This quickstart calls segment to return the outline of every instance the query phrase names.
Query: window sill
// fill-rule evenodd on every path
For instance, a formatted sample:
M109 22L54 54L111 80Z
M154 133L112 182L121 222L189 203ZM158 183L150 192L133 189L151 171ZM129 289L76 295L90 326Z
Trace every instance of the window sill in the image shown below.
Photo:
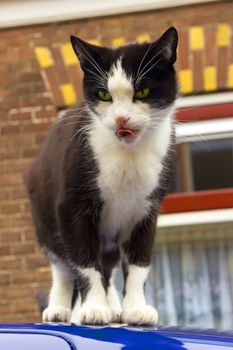
M175 213L165 214L161 214L158 219L158 228L180 227L186 226L201 225L218 223L222 223L233 222L233 211L232 207L227 209L221 209L209 210L189 212Z
M211 190L191 192L186 192L171 194L166 196L164 200L162 205L161 212L165 214L172 213L188 212L192 211L207 210L220 209L233 208L233 188L229 188L227 189Z

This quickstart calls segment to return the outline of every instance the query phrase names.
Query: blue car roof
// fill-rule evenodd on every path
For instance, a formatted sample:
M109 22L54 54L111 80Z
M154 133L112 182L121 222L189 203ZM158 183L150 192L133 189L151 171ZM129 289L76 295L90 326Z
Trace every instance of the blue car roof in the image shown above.
M9 350L24 350L28 349L37 350L124 350L195 350L228 350L233 349L233 332L216 331L210 330L184 329L175 327L154 329L150 328L130 327L95 327L68 325L48 324L2 324L0 327L0 349Z

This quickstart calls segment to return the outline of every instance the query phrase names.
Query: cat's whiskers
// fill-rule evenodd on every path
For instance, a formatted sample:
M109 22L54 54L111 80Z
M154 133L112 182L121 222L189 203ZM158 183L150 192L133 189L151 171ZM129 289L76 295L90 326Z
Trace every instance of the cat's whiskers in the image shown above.
M133 129L137 129L141 130L141 129L150 127L150 125L156 125L156 127L160 125L163 117L164 117L164 112L161 111L159 114L158 112L155 114L150 114L150 117L147 117L141 116L138 118L140 119L129 124L129 127Z
M137 123L137 127L141 128L144 127L146 128L144 129L150 131L154 129L156 130L160 127L162 119L163 118L156 118L158 119L152 118L154 119L147 124L147 125L141 121L140 122L142 123ZM192 136L189 137L190 141L184 143L194 142L192 143L194 143L200 146L201 148L207 150L205 151L209 151L211 150L209 146L206 143L207 140L206 140L202 134L197 134L198 138L202 139L200 140L202 141L198 141ZM180 124L182 124L182 122L177 122L176 120L175 125ZM203 144L204 143L206 144Z
M88 136L88 132L92 131L91 130L91 125L86 125L76 131L75 133L70 140L71 143L77 136L82 136L83 133L87 133L86 134L85 136L87 137Z
M188 143L192 142L198 145L203 149L207 151L211 151L210 147L209 147L207 142L209 141L201 134L199 133L194 136L189 136L189 141L183 142L179 144L186 143ZM183 124L183 122L175 121L175 126L181 124ZM197 139L195 137L195 136L199 138L201 140L197 141Z
M103 81L102 83L99 79L93 77L92 79L88 78L87 77L86 82L93 82L98 84L98 87L104 89L102 90L106 90L106 85Z
M86 106L85 105L82 107L74 106L69 108L70 111L77 111L80 110L78 111L82 110L86 110Z
M64 127L71 125L72 125L76 124L77 126L77 121L72 121L74 122L69 122L65 124L64 123Z
M145 73L144 71L149 64L157 57L158 57L158 55L162 53L166 48L164 48L160 50L156 55L152 57L142 69L139 73L138 77L137 75L136 78L136 85L138 85L141 80L144 75L145 77L145 74L155 67L155 66L162 58L162 57L154 64L148 69L147 69Z
M207 142L209 140L205 140L203 136L203 138L203 140L197 141L194 136L189 136L189 140L185 142L177 142L177 144L187 144L192 142L193 143L194 143L204 150L209 152L211 151L211 147L209 146ZM202 136L200 133L199 135L196 135L201 138Z
M166 48L162 48L159 52L155 53L157 54L153 56L142 69L139 73L140 74L144 73L143 72L150 63L151 65L151 61L152 63L154 59L158 57L158 55L162 53Z
M92 64L93 67L100 73L102 77L106 79L107 78L107 74L102 69L92 57L86 49L81 43L79 43L83 50L86 52L87 56L82 52L82 54L88 62Z
M141 61L139 65L138 69L136 73L136 80L138 76L139 76L141 67L147 55L151 48L152 44L151 42L150 44Z
M90 71L92 70L87 69L87 70L90 74L93 80L94 81L96 82L104 88L106 88L106 79L108 78L104 78L96 73L97 72ZM89 78L85 78L86 81L91 81L91 79Z
M58 119L54 124L54 125L58 125L64 123L64 118L60 118L62 119ZM71 116L69 117L65 117L68 119L75 118L76 117L77 119L77 116ZM49 128L53 128L53 124L51 125L50 126ZM65 125L67 125L66 123Z
M162 57L159 59L151 66L144 72L139 77L136 84L138 85L141 80L145 77L147 73L151 71L151 70L155 68L155 67L162 59Z
M65 116L57 120L55 123L57 125L63 122L64 123L64 121L76 118L78 119L81 115L82 114L75 114L71 115ZM73 122L64 124L64 126L67 125L68 125L72 123L77 123L77 121ZM81 111L77 112L80 113L81 113ZM52 124L51 127L53 126Z

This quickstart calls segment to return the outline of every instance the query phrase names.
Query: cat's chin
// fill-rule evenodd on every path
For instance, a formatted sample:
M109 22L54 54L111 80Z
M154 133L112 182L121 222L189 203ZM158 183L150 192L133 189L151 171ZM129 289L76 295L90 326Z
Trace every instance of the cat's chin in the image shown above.
M123 137L121 137L117 136L118 139L120 143L121 143L128 147L132 147L134 146L138 143L141 138L141 137L140 133L137 133L137 135L127 135Z

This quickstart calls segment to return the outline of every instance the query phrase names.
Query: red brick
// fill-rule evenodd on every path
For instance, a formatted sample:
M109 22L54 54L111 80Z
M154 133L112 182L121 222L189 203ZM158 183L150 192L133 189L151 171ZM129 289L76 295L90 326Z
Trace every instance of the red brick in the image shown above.
M1 169L2 173L6 172L7 173L11 173L11 172L15 174L18 173L22 173L26 171L29 167L31 163L32 162L26 159L18 159L20 160L9 163L6 163L1 165ZM16 142L17 138L15 138L14 143L15 145L19 144ZM27 140L27 137L25 137L25 140ZM31 134L30 137L29 135L30 139L31 139ZM19 140L17 141L19 142Z
M21 274L15 273L13 272L11 275L11 280L12 284L15 284L20 286L21 289L23 284L27 285L25 284L36 282L36 276L35 271L23 270L22 269Z
M37 148L35 149L26 149L22 151L22 156L25 158L32 158L32 159L36 157L38 155L39 151L39 149Z
M0 305L0 313L1 315L9 312L9 310L12 311L11 309L11 305L5 304L7 305Z
M0 180L0 184L1 186L5 186L18 185L22 183L22 176L17 174L9 174L5 175L1 175Z
M23 199L27 198L27 194L25 188L24 190L16 189L17 190L11 191L11 199Z
M48 67L45 71L46 80L47 80L50 87L51 91L53 91L53 99L56 105L60 107L66 106L61 92L59 86L61 83L59 80L59 75L55 68L53 67Z
M25 215L19 218L14 218L14 224L16 227L27 226L27 227L32 225L32 220L31 215L27 215L27 217L25 213L23 214Z
M35 244L29 243L31 244L27 244L23 243L25 244L11 246L10 249L11 254L14 255L19 255L30 254L34 253L35 249ZM1 246L0 248L1 250Z
M203 67L204 69L203 60L203 53L200 49L200 51L194 51L193 54L193 70L194 84L194 88L195 92L200 93L200 92L204 91L203 76Z
M41 255L42 256L27 257L25 260L25 266L29 268L34 268L40 266L46 266L47 264L46 259Z
M19 133L20 129L21 128L17 125L7 125L9 126L5 126L1 128L1 134L4 135L10 135Z
M21 154L19 149L15 150L0 150L0 160L15 160L20 158Z
M50 125L52 124L50 123L42 123L44 124L40 123L42 124L35 124L21 125L20 129L21 131L22 132L26 132L24 133L29 132L35 132L35 133L39 131L41 131L48 130Z
M189 59L190 59L189 42L188 31L186 30L182 30L179 34L181 44L179 47L178 52L178 56L179 68L182 69L186 69L190 68L190 64Z
M31 120L31 113L27 112L29 113L16 113L10 116L10 119L13 121L24 121Z
M53 119L53 120L57 118L57 113L54 111L53 110L49 111L43 110L45 111L40 111L36 113L36 118L39 119Z
M34 301L31 300L33 299L25 300L20 301L22 302L13 303L11 304L12 312L21 313L25 314L26 313L31 313L32 311L36 311L38 308L36 301L36 297L34 297Z
M205 28L206 41L205 58L205 65L207 66L211 66L216 64L217 60L217 49L215 43L216 45L216 26L209 26Z
M21 239L21 234L17 232L13 232L6 234L8 233L0 232L0 242L17 241L18 243Z
M10 278L9 274L0 274L0 285L1 287L6 286L8 286L10 282Z
M27 96L22 96L21 100L20 101L22 107L29 107L34 108L32 107L42 106L51 105L51 99L49 97L43 96L38 96L34 95L33 97Z
M230 50L226 47L220 47L218 51L218 62L217 71L218 73L217 78L218 82L218 86L220 90L225 88L226 87L227 77L228 59L228 50Z
M32 296L30 295L36 295L37 290L37 286L32 287L28 286L26 287L28 288L18 288L15 286L11 284L6 291L6 289L1 289L0 292L0 299L6 299L7 297L17 299L19 296L19 294L21 298L28 298ZM26 274L28 274L28 271L22 271L21 269L21 273Z
M0 138L0 148L3 149L1 148L5 148L9 147L10 143L11 145L11 141L8 137L7 139L2 136L2 138Z
M42 80L40 72L29 72L27 73L26 73L22 75L22 80L25 82L23 83L28 82L35 82L40 81Z
M10 193L4 190L4 191L0 189L0 201L2 202L6 200L10 199L11 195L10 197Z
M33 82L32 89L33 94L42 93L47 91L44 82L35 82L34 84Z
M3 214L12 214L20 212L20 205L18 204L5 204L0 207L0 212Z
M36 240L35 239L35 234L34 229L30 229L32 230L27 231L24 235L26 241Z
M0 256L4 256L9 255L10 251L10 247L8 245L6 246L0 246Z
M59 71L60 82L63 84L64 84L69 82L69 78L67 70L62 57L61 51L59 47L53 47L52 50L53 56L55 60L56 70Z
M35 143L38 145L42 145L47 137L47 133L42 133L44 134L39 134L35 136Z
M0 270L4 270L8 269L6 270L19 269L22 265L22 260L20 258L10 257L8 258L3 260L2 258L0 261Z

